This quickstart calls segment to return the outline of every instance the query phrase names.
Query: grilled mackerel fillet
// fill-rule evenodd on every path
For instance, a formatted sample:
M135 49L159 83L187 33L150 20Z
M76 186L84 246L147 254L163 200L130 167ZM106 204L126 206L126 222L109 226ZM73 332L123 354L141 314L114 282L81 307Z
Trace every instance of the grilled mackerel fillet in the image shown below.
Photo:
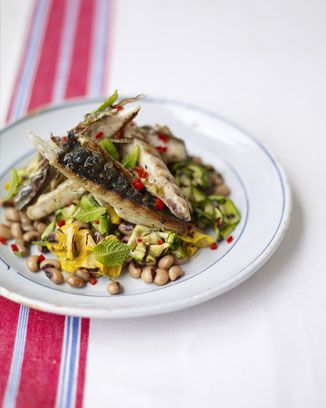
M187 223L171 214L168 209L158 210L154 207L156 198L150 194L144 189L140 191L134 188L132 184L132 177L129 171L120 164L112 159L110 155L105 155L99 147L87 138L78 137L78 139L70 134L68 140L64 142L59 138L52 138L50 142L45 141L32 133L29 133L28 137L41 154L48 159L51 164L69 179L102 200L104 202L110 204L123 219L134 224L141 224L152 228L175 231L181 234L185 232L187 228Z

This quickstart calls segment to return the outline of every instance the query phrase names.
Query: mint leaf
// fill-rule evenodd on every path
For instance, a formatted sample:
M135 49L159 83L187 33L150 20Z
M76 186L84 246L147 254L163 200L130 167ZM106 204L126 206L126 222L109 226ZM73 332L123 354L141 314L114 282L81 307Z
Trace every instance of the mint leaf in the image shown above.
M6 200L8 200L15 196L18 190L19 182L18 174L16 169L14 167L11 171L10 189L6 197Z
M84 209L80 209L74 216L77 220L85 222L89 222L96 221L100 217L106 213L106 208L104 207L92 207L94 208Z
M139 149L138 145L136 145L131 152L124 157L122 161L122 164L126 167L132 169L135 167L138 161L139 155Z
M116 147L112 142L107 139L103 139L99 144L100 147L105 151L110 154L111 157L116 160L119 160L119 153Z
M107 239L96 245L93 250L93 253L97 261L102 263L105 265L110 267L123 265L128 256L130 251L130 247L128 245L121 242L115 239Z
M113 105L116 101L118 97L118 93L116 89L113 94L100 105L94 112L95 113L97 113Z

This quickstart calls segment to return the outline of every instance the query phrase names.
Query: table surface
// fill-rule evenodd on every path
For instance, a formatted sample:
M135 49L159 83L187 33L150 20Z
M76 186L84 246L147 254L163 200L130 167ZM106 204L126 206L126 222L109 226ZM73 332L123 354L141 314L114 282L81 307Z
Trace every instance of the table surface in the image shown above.
M109 90L117 88L123 94L145 93L193 103L217 112L235 121L258 137L273 150L282 162L291 182L294 200L292 221L286 237L275 255L250 279L230 292L204 304L179 312L153 317L116 321L91 320L84 406L114 406L156 407L183 406L268 408L273 407L326 407L326 291L325 226L326 114L326 2L322 0L258 0L180 1L118 0L116 8ZM1 125L4 120L29 17L30 0L3 0L1 7Z

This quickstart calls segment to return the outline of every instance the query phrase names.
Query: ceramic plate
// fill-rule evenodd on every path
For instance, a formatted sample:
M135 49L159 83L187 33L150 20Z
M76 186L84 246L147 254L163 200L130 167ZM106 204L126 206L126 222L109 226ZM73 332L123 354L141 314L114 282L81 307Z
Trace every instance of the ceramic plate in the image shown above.
M42 273L31 273L25 268L24 260L14 255L8 246L0 245L0 294L12 300L40 310L62 314L102 318L118 318L150 315L177 310L206 301L236 286L252 275L274 252L282 239L290 221L291 197L288 181L280 164L266 147L243 130L218 115L193 106L168 100L149 99L144 101L137 123L141 124L167 124L174 133L185 140L190 153L202 157L207 163L211 163L221 172L232 191L231 197L241 211L242 220L234 232L232 243L221 242L217 250L204 249L184 267L185 274L182 278L163 287L146 284L140 280L133 279L126 274L120 279L125 292L118 296L110 296L106 293L107 279L99 279L98 284L80 289L75 289L65 285L56 286ZM93 110L100 100L80 100L42 110L19 120L5 128L1 135L0 183L1 187L0 196L4 196L3 184L9 179L10 168L24 165L32 157L33 149L26 136L26 130L30 129L39 135L48 136L50 131L60 135L79 121L84 113Z

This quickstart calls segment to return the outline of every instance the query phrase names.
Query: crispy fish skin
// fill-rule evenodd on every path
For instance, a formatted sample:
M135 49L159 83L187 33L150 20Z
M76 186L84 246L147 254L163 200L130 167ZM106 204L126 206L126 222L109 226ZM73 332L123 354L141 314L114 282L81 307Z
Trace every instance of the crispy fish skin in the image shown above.
M69 179L73 180L74 182L112 206L120 215L124 219L134 224L142 224L150 227L167 230L172 230L181 234L185 232L187 228L187 223L177 218L166 210L161 211L155 210L155 198L145 191L138 191L132 186L131 181L121 169L115 166L113 160L109 161L107 157L100 155L98 151L90 150L85 146L81 146L80 142L74 141L74 145L66 146L66 151L63 146L59 146L54 142L48 143L34 135L30 133L29 138L34 145L50 162L50 163Z
M68 179L62 183L54 190L48 193L40 195L36 203L32 205L27 208L27 215L30 219L35 220L41 219L52 213L58 209L63 207L67 205L73 201L79 198L86 192L84 188L79 185Z
M132 141L128 144L122 145L121 149L123 150L125 154L128 153L137 145L139 149L139 165L147 171L148 175L145 184L147 190L154 195L160 198L175 216L186 221L190 221L191 217L190 210L191 210L189 202L185 198L182 191L159 154L156 150L145 141L138 138L136 134L140 133L137 128L129 127L128 136ZM131 129L135 129L134 133Z

